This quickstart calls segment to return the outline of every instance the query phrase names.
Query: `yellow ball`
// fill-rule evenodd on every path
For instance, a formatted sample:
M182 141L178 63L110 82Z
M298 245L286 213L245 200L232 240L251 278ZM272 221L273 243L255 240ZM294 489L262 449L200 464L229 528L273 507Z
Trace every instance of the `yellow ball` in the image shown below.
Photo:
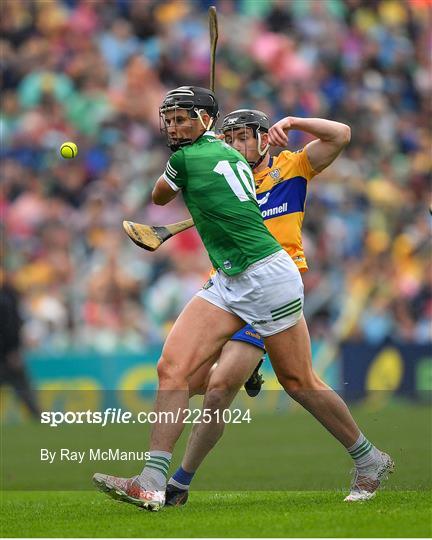
M78 153L78 149L76 144L72 142L68 141L68 142L63 143L60 148L60 153L63 158L68 159L74 158L76 157Z

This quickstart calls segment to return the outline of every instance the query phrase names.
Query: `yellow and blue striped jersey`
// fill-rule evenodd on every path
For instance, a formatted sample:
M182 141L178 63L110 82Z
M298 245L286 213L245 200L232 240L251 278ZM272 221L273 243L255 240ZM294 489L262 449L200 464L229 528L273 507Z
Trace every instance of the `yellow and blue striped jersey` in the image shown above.
M306 272L308 268L302 244L302 225L304 216L307 187L307 183L316 173L311 166L305 149L297 152L283 151L277 156L272 157L268 167L254 175L257 191L257 199L266 226L275 238L292 258L301 272Z

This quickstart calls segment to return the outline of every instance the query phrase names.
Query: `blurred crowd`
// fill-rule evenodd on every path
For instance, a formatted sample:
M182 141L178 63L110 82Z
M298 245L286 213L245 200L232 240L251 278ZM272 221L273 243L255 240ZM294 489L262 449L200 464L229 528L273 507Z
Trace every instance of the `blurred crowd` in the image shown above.
M153 254L139 250L122 232L122 219L163 225L189 217L181 198L163 208L152 205L149 195L155 180L163 170L169 152L159 131L158 107L166 91L182 84L208 85L209 59L207 7L216 2L220 20L216 83L222 114L241 107L262 108L275 121L284 116L323 117L348 123L352 130L352 142L335 164L311 181L304 225L304 242L310 270L305 276L306 312L313 339L363 339L377 344L387 340L424 343L431 340L432 282L430 241L431 109L432 76L430 60L432 37L430 0L212 0L1 0L1 151L2 279L13 283L22 296L25 346L56 351L82 347L109 352L117 350L141 351L145 345L161 342L183 306L206 279L210 263L194 230L178 235ZM57 150L66 139L77 143L80 155L74 160L62 160ZM293 132L289 148L298 149L310 140L304 133Z

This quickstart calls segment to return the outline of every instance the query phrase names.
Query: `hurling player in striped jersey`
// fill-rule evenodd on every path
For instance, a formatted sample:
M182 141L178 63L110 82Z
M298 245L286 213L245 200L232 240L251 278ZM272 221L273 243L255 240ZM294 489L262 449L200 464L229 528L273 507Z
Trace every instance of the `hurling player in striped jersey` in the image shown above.
M302 227L308 181L332 163L350 140L350 128L344 124L323 119L284 118L271 127L267 115L261 111L244 109L232 112L224 118L222 126L225 141L245 157L253 169L258 203L266 226L296 264L300 272L306 272L308 267L302 244ZM284 373L276 373L288 394L314 415L345 448L355 462L355 474L350 492L345 501L365 500L374 496L383 477L394 468L391 458L371 444L359 429L342 399L321 380L312 368L310 355L286 367ZM226 344L217 363L205 365L196 373L191 382L191 393L205 393L203 408L212 410L228 408L239 390L252 371L253 375L245 385L247 390L260 388L259 369L265 349L263 340L252 326L246 325ZM201 463L223 434L225 424L213 416L213 422L194 424L181 465L169 480L166 495L166 505L176 506L185 504L193 477ZM287 147L288 133L292 128L312 134L316 139L297 152L283 151L274 157L270 155L269 146ZM310 348L309 339L303 347Z

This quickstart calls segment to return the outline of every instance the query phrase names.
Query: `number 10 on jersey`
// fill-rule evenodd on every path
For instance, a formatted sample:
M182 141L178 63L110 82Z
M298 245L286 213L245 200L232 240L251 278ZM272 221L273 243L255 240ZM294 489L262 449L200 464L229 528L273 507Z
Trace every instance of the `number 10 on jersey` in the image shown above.
M235 164L236 172L228 160L223 160L218 162L216 166L213 170L217 173L224 176L231 189L240 201L244 202L250 200L252 195L253 200L256 200L255 182L254 181L253 175L249 167L243 161L239 161Z

